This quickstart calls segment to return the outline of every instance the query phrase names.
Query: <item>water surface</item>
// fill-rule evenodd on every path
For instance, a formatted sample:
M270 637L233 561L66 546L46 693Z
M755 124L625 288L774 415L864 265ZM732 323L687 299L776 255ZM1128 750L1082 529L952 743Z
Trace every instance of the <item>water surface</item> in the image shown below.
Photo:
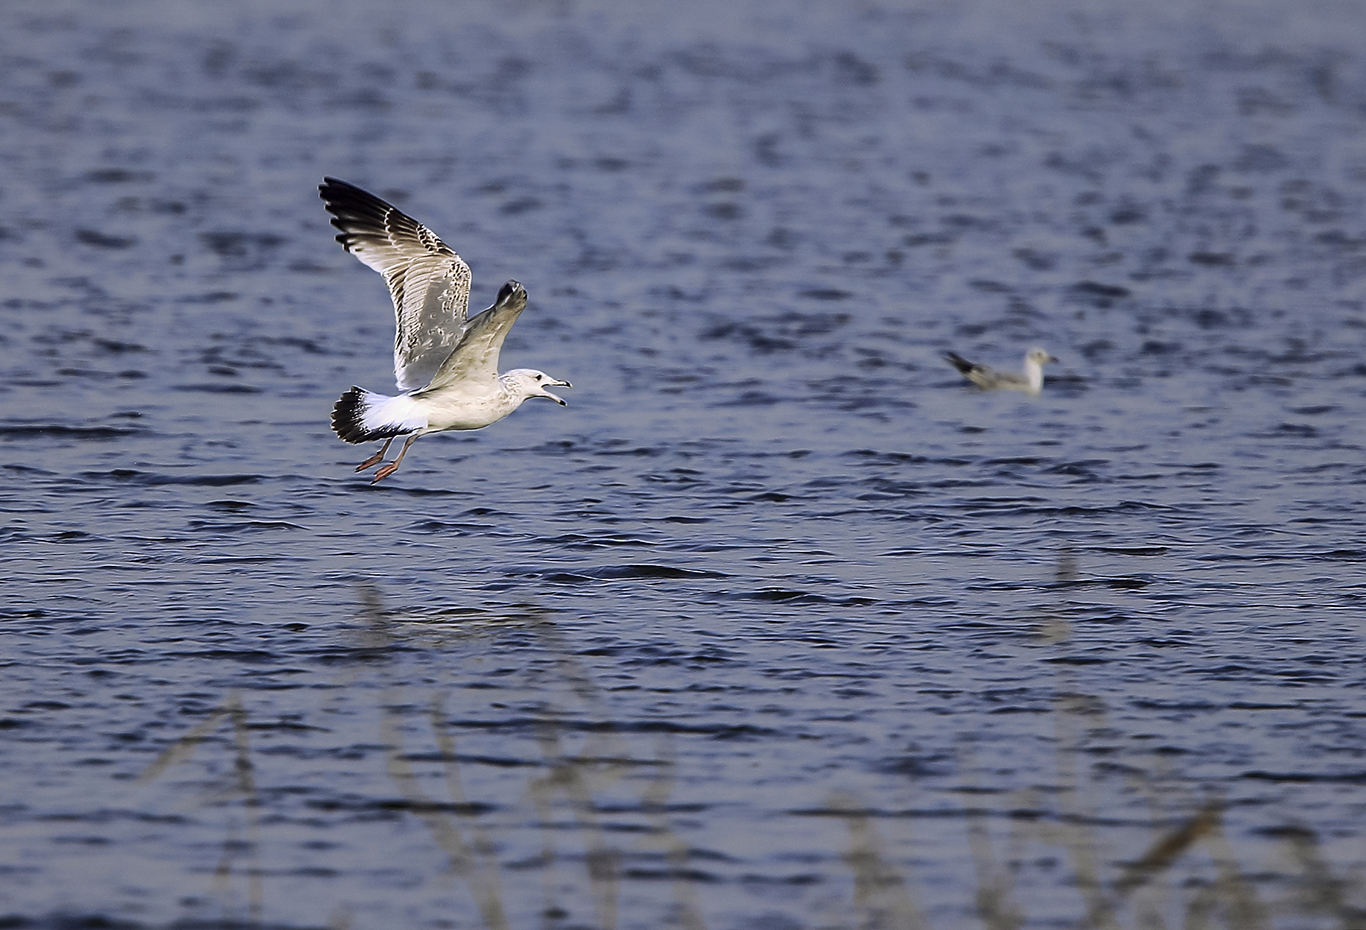
M0 237L5 661L0 708L0 924L13 927L902 928L1089 926L1351 927L1366 922L1366 704L1363 700L1366 77L1357 4L691 3L656 9L621 3L18 2L0 13ZM351 474L371 449L345 446L328 430L329 405L351 383L387 390L392 319L381 279L338 248L315 191L325 173L374 189L432 227L472 265L480 308L513 276L532 296L502 359L574 381L568 409L535 402L483 433L425 437L381 486ZM940 357L945 349L1006 367L1037 343L1060 358L1041 397L974 393Z

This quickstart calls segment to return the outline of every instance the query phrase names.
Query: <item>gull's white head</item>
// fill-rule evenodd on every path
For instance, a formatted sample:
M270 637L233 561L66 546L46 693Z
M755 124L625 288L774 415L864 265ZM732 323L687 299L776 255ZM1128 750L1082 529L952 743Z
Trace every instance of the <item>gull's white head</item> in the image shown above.
M1027 392L1036 395L1040 393L1043 385L1043 370L1042 366L1046 363L1059 361L1044 349L1035 347L1029 350L1026 355L1024 365L1027 382Z
M544 397L552 400L563 406L567 406L566 401L546 389L553 386L572 387L569 381L555 379L543 372L531 369L513 369L500 376L501 380L520 396L522 400L534 397Z

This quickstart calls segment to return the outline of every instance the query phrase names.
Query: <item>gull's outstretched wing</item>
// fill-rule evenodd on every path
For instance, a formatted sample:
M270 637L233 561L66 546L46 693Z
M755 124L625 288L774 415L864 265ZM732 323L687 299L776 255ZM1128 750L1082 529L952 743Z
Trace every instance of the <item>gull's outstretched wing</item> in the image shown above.
M383 275L391 293L396 315L394 362L396 384L402 392L425 387L465 333L471 276L469 266L431 231L390 204L347 182L326 176L319 188L326 210L334 216L331 222L340 232L336 239L362 262Z
M520 283L508 280L502 287L493 306L470 319L464 334L431 380L430 388L434 390L464 380L484 381L497 377L499 356L502 345L510 329L527 304L527 293Z

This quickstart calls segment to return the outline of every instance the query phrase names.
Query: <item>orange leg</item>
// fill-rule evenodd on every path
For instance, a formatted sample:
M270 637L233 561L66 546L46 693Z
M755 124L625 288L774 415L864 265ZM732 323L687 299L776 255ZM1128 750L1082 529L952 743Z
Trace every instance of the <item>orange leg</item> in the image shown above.
M374 484L396 471L412 443L424 433L416 433L406 440L398 456L394 461L383 466L377 471L371 483Z
M355 472L361 472L381 462L389 447L392 442L394 437L390 437L384 444L380 450L355 468Z

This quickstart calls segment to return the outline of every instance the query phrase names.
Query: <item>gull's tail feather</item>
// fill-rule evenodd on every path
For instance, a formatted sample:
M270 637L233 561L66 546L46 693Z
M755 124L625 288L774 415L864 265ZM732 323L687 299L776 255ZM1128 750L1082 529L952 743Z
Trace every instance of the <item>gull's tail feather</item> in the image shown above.
M426 418L415 414L411 400L407 396L390 397L354 386L339 398L332 411L332 427L340 438L349 443L361 443L403 435L425 429L427 425Z

